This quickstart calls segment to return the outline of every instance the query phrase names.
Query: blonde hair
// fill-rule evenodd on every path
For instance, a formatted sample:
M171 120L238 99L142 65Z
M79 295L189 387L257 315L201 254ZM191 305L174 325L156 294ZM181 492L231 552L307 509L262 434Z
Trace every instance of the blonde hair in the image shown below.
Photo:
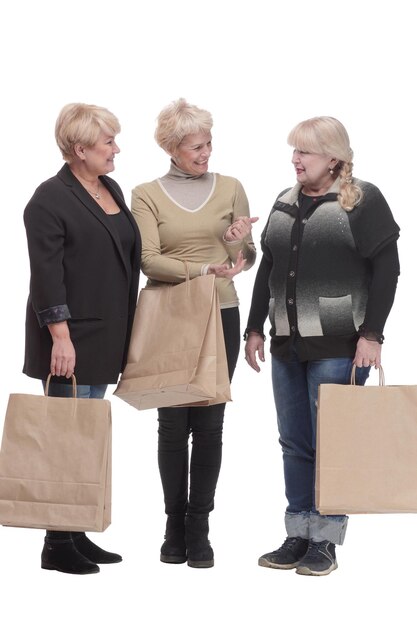
M102 107L80 103L72 103L64 106L58 116L55 127L55 137L64 159L70 163L74 157L74 146L78 143L91 148L96 142L101 132L105 132L111 135L117 135L120 131L120 125L118 120L113 113Z
M338 199L343 209L350 212L360 201L363 194L359 186L354 183L352 178L353 162L353 155L348 134L342 123L333 117L323 116L311 118L301 122L293 128L288 137L288 144L301 151L325 155L339 160L337 168L340 179L340 190Z
M157 126L155 132L155 139L159 146L165 150L168 154L173 155L173 154L186 135L202 132L210 132L213 124L212 116L209 112L187 102L184 97L172 102L161 111L157 119Z

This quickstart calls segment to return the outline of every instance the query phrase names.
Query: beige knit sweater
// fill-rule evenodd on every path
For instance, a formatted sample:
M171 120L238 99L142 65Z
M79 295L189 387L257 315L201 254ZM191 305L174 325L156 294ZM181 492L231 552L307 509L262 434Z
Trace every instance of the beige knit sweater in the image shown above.
M255 262L256 252L251 236L240 242L228 243L223 238L224 233L230 224L239 216L249 216L248 201L244 190L238 179L211 173L212 183L204 202L196 208L187 208L187 197L194 198L198 195L198 184L204 184L207 190L207 176L203 180L185 175L181 193L174 198L163 185L165 177L134 187L132 194L132 212L138 224L142 239L142 271L149 279L148 284L169 283L178 283L185 280L185 260L192 278L200 275L207 264L231 264L235 262L238 252L242 250L246 263L245 270L249 269ZM239 305L237 294L232 280L219 277L216 281L221 307L228 308Z

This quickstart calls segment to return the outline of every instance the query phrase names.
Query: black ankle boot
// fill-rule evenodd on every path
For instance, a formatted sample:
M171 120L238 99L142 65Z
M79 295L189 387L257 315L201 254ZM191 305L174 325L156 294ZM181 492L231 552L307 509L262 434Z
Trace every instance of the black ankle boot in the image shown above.
M98 573L100 570L97 564L84 556L79 552L75 546L70 533L51 532L46 535L41 557L41 566L43 569L54 570L65 573L74 574L85 574Z
M118 554L106 551L95 544L86 536L84 532L72 532L71 535L75 546L82 555L93 562L101 564L108 564L120 562L122 561L122 557Z
M168 515L166 526L165 540L161 547L160 554L160 560L165 563L173 563L178 564L185 563L187 559L186 553L185 534L185 524L184 515Z
M208 515L201 518L187 515L185 521L185 539L187 551L187 563L190 567L201 568L206 568L213 567L214 563L214 555L208 537L209 528L208 519Z

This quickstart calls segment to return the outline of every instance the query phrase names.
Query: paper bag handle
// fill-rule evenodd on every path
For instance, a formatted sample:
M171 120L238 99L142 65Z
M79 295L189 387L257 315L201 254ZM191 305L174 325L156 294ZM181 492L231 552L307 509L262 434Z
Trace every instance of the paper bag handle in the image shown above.
M190 275L189 266L187 261L183 261L183 262L185 269L185 280L188 281L190 280Z
M382 366L378 367L379 373L379 386L385 386L385 379L384 372ZM351 375L351 385L356 385L356 380L355 376L356 370L356 365L354 364L352 368Z
M187 261L183 260L183 262L185 270L185 275L186 291L186 295L188 298L190 291L190 277L189 266Z
M72 378L73 398L77 398L77 389L76 378L73 374L71 377ZM52 374L50 373L47 378L45 386L45 396L49 396L49 387L50 381Z
M189 297L190 293L190 280L191 282L190 274L190 270L188 262L189 261L183 260L182 261L184 265L185 273L185 282L184 280L186 287L186 296ZM215 276L214 276L213 281L214 283L215 277Z

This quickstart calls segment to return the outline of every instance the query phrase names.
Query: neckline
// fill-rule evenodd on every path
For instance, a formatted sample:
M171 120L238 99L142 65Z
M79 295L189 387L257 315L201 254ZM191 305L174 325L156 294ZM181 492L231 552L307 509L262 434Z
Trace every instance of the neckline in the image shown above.
M210 192L207 197L201 205L194 209L189 209L185 207L175 200L172 196L167 190L164 186L161 179L157 179L156 183L157 182L162 191L169 199L173 203L178 207L183 210L190 213L195 213L199 211L206 206L212 197L216 186L216 174L212 173L213 180L212 181L212 186ZM202 177L198 177L194 180L197 180Z
M303 198L309 199L315 202L319 200L325 196L327 192L324 194L319 194L311 195L304 193L301 189L300 194Z

